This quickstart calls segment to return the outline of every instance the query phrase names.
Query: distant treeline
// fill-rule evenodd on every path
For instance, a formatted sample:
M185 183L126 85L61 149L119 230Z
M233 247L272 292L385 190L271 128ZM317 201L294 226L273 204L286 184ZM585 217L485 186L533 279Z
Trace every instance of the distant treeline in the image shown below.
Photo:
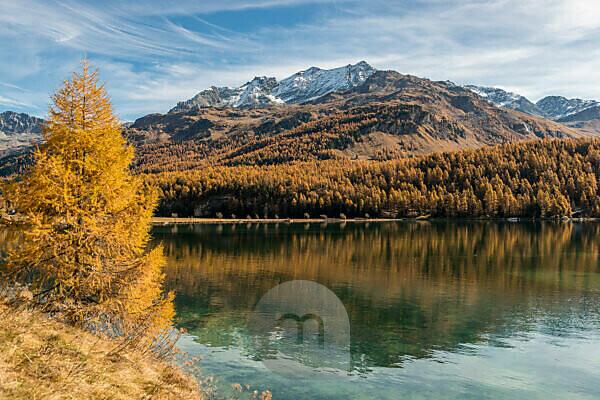
M228 217L320 217L412 217L426 215L437 217L525 217L600 216L600 202L597 182L600 171L600 140L583 140L548 140L518 143L459 152L434 154L417 158L387 161L358 161L336 160L301 162L267 166L208 166L198 170L147 175L147 182L158 185L163 195L157 214L162 215Z

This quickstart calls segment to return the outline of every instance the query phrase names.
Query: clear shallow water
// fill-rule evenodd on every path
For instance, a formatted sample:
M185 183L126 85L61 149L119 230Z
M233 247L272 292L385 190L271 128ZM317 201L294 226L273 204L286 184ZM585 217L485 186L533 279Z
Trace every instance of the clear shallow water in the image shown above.
M176 291L177 326L189 330L180 343L185 352L202 356L202 373L216 376L220 397L235 394L230 385L238 383L272 391L275 399L549 399L600 399L600 224L410 222L369 224L319 224L159 226L154 229L155 239L163 243L168 260L167 279L169 288ZM257 332L250 326L259 300L277 285L297 280L316 282L331 290L344 306L351 329L348 348L349 362L347 369L312 366L313 375L303 374L291 379L268 363L289 360L287 352L268 351L269 345L290 339L271 332L257 346ZM291 358L314 351L315 341L296 342Z

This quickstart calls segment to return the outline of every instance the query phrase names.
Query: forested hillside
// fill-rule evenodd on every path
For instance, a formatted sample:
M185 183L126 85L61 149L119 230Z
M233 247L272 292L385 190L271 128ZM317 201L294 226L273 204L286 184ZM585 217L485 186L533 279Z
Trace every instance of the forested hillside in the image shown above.
M567 139L517 143L473 150L435 154L408 159L384 161L358 161L340 160L301 162L267 166L210 166L192 171L146 175L147 182L159 185L162 192L158 215L168 216L176 212L179 216L276 217L326 216L331 217L412 217L426 215L437 217L529 217L600 216L600 202L597 183L600 173L600 140Z
M591 134L543 118L495 106L472 91L448 82L437 82L392 71L375 71L349 88L328 92L320 97L306 99L304 103L272 104L259 107L229 107L205 106L177 107L165 114L150 114L124 126L123 133L137 150L133 168L138 173L156 173L194 170L214 166L269 165L326 160L387 160L411 157L443 151L457 151L493 145L551 138L578 138ZM0 154L0 175L4 176L21 172L31 162L31 146L12 153Z
M205 107L160 114L152 114L139 119L126 130L127 137L137 146L136 170L148 173L190 170L210 165L267 165L303 161L346 159L351 160L382 160L442 151L472 149L484 146L546 138L575 138L583 136L582 132L548 120L511 110L496 107L471 91L447 82L436 82L391 71L377 71L362 84L348 91L330 93L308 103L260 108L241 109Z
M238 107L194 106L173 109L168 114L150 114L124 126L123 133L137 151L131 168L138 174L145 174L147 181L159 185L163 194L158 213L164 217L174 213L180 216L295 217L343 216L350 217L514 217L597 216L600 212L597 189L597 139L585 139L589 133L521 112L497 107L472 91L448 82L436 82L391 71L375 71L351 89L334 91L300 104L271 104L259 107ZM0 175L20 174L31 164L31 154L24 151L0 158Z

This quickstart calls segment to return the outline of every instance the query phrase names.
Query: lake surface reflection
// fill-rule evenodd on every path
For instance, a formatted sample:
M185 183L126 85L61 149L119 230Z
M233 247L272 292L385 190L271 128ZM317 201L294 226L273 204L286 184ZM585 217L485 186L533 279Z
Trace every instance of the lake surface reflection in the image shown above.
M155 241L163 243L168 260L167 277L169 288L176 291L177 325L190 331L181 342L186 351L202 356L203 373L216 375L222 397L231 396L231 384L251 384L253 388L272 390L275 399L431 399L471 398L516 399L553 398L600 399L600 223L422 222L395 223L204 225L155 226ZM323 380L300 376L296 380L268 368L263 361L286 357L283 352L269 352L256 344L256 335L248 325L258 301L277 285L295 280L313 281L333 291L345 308L350 322L349 369L314 369ZM278 336L263 338L268 341L283 340Z

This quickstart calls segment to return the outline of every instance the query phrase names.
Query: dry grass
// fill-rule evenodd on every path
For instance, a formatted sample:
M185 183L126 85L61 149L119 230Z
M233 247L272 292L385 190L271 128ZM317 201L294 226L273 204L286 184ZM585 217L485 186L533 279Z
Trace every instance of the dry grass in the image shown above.
M176 367L147 355L130 352L125 352L114 357L106 355L118 345L110 340L100 338L75 328L67 326L32 312L17 310L0 304L0 398L5 399L199 399L203 398L194 379L186 375Z

